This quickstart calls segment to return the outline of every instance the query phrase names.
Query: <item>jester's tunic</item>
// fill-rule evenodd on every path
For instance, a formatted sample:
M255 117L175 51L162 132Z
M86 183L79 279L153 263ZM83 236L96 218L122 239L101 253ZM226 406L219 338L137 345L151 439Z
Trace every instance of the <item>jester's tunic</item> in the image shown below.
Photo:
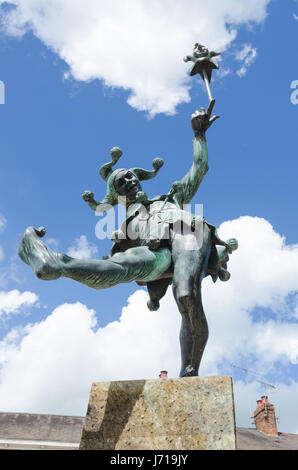
M111 251L112 256L117 253L126 251L127 249L139 246L147 246L150 250L155 251L161 248L167 248L171 250L172 241L178 233L185 235L191 233L195 234L198 250L202 246L204 225L205 223L211 231L212 237L212 242L211 251L208 264L205 275L211 275L214 282L218 279L219 272L222 268L227 269L228 253L232 252L235 247L230 247L218 237L217 231L215 226L209 223L201 215L194 215L179 206L179 198L174 196L165 195L157 197L153 200L148 202L146 206L141 203L134 204L128 209L126 218L117 234L116 240Z

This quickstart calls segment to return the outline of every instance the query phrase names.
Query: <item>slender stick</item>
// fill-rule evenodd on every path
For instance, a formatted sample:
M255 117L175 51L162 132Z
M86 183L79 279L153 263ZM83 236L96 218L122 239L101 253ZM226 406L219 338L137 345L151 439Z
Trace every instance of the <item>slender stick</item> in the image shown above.
M205 69L201 72L203 72L204 79L208 95L210 101L214 100L213 99L211 92L209 80Z

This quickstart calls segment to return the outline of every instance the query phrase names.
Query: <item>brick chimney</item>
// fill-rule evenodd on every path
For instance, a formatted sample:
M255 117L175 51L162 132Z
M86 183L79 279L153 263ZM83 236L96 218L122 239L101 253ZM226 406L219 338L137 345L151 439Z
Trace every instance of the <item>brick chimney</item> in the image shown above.
M257 407L254 413L254 418L255 424L257 429L269 435L277 436L278 435L276 423L275 410L274 405L270 404L268 400L268 396L262 396L260 400L257 400Z

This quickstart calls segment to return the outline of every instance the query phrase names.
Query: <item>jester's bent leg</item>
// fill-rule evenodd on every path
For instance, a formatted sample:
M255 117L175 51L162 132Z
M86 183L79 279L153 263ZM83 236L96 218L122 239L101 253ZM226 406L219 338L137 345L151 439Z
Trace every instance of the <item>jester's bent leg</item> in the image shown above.
M66 277L84 284L95 289L104 289L121 283L125 283L133 281L140 281L149 282L160 278L169 268L172 262L171 253L166 247L155 252L150 251L147 247L138 247L129 249L122 253L118 253L106 260L80 260L72 258L64 254L53 252L41 239L45 233L44 228L36 229L29 227L25 232L19 244L19 255L22 260L32 268L38 278L45 280L53 280L62 277Z

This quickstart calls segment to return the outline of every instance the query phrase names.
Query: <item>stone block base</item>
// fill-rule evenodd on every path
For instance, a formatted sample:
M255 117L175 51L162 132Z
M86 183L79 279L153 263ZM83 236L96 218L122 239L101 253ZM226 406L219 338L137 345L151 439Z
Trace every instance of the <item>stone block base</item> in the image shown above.
M218 376L214 377L195 377L167 379L127 381L96 383L92 385L87 413L81 439L80 450L234 450L236 446L234 405L232 379L227 376Z

